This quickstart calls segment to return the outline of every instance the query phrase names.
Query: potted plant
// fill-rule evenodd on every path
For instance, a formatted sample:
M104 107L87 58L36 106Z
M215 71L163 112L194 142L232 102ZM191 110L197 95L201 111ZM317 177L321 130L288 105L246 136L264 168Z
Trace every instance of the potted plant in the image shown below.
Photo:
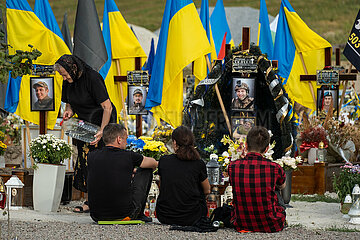
M285 188L281 190L281 194L284 200L284 203L287 204L290 202L291 198L291 192L292 176L292 172L297 169L298 164L302 162L302 160L300 156L299 156L295 158L288 156L284 156L281 158L276 160L272 160L277 163L284 169L286 176L286 184Z
M360 166L357 164L355 165L351 163L346 163L345 165L341 167L341 171L337 177L334 173L333 184L333 186L336 193L337 193L338 197L340 201L342 205L344 201L347 194L351 195L353 188L356 184L360 184Z
M66 167L62 164L64 160L70 158L72 153L72 149L71 145L51 134L44 134L46 135L41 135L31 141L29 146L30 148L30 156L35 160L33 186L33 198L34 210L53 212L58 210L61 199L61 195L63 191Z

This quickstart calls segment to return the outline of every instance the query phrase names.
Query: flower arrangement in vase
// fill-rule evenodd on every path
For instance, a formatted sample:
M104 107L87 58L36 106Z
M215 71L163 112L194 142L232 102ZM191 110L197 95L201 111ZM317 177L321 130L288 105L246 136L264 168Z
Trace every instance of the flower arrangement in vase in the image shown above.
M303 161L302 160L300 156L294 158L294 157L287 156L283 156L283 157L279 159L273 160L273 162L275 162L281 166L284 170L297 170L298 164L299 164Z
M359 184L360 182L360 166L357 164L355 165L351 163L346 163L345 165L341 167L341 172L336 176L334 172L333 177L333 185L334 189L338 196L341 202L342 204L347 194L351 194L353 188L355 184Z
M70 158L72 153L72 149L71 145L64 140L60 139L56 137L52 134L44 134L46 135L41 135L31 141L29 145L30 149L29 155L33 158L36 163L45 163L59 165L66 159Z

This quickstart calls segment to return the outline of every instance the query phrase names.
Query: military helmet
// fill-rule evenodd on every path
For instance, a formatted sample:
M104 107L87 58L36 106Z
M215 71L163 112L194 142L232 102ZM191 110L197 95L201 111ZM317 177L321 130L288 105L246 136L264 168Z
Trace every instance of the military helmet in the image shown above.
M249 86L245 83L244 82L240 84L238 82L237 85L235 87L235 92L239 89L245 89L248 94L249 92Z

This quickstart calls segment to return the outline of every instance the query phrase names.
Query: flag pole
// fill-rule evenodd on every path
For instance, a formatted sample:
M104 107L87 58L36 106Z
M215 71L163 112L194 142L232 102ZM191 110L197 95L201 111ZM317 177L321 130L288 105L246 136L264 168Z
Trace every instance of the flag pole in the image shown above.
M219 102L220 105L226 122L230 135L232 135L231 129L231 125L227 114L225 109L221 95L218 86L216 82L215 84L215 89ZM208 55L205 55L206 61L210 72L211 69L211 64Z
M125 107L123 91L123 86L121 81L120 84L120 95L122 103L123 112L124 116L124 125L126 129L127 133L128 133L128 132L127 115ZM115 59L116 63L117 71L117 75L119 76L121 75L120 68L120 64L119 59Z
M312 85L310 81L308 81L309 87L311 92L315 107L316 107L316 100L314 90ZM308 75L308 73L303 57L302 53L301 52L299 53L300 57L303 67L304 71L305 71L305 75Z
M345 83L343 85L343 89L340 102L339 108L338 110L340 114L340 110L341 110L345 95L348 83L348 80L345 80ZM348 69L348 73L350 73L352 68L352 64L350 62L350 65Z

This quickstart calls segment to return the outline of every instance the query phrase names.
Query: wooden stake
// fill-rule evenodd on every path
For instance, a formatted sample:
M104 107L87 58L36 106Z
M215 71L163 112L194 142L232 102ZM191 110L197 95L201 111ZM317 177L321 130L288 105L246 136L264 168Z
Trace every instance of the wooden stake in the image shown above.
M123 88L122 82L120 82L120 95L122 103L124 118L124 125L127 131L127 134L128 132L127 115L125 107L124 99ZM120 76L121 74L120 68L120 64L119 59L114 60L116 61L117 71L117 75Z
M28 146L30 147L31 136L30 135L29 122L27 121L25 121L26 128L27 138ZM30 155L31 162L31 166L34 166L34 161L32 157Z
M26 170L27 166L27 159L26 155L27 156L26 141L26 128L24 128L23 131L23 137L24 135L23 140L24 149L23 147L24 159L24 167Z
M340 113L340 109L341 110L345 95L347 86L348 85L348 81L347 79L343 85L343 89L340 102L339 109L338 109ZM349 72L351 72L352 64L350 64L348 71Z
M226 122L230 135L231 136L232 134L231 129L231 125L225 108L223 102L219 89L217 83L215 83L215 89L219 102L220 105ZM210 61L208 57L208 55L205 56L207 64L209 69L211 69L211 66Z
M242 32L242 50L246 50L250 49L250 27L243 27Z
M308 81L309 86L312 96L315 107L316 107L316 100L314 91L313 87L311 83L311 81ZM301 52L299 53L300 57L303 67L304 70L306 75L308 75L308 73L303 57L302 53Z

